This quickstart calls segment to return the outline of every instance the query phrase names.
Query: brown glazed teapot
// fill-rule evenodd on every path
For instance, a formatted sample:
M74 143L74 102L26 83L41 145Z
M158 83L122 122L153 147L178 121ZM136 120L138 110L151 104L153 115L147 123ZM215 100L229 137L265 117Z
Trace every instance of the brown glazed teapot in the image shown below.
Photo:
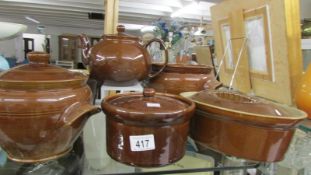
M95 45L91 48L89 41L85 35L81 35L80 39L82 44L83 52L83 60L82 58L83 63L90 66L90 76L100 82L102 82L105 80L109 80L121 82L135 80L141 80L154 77L162 71L166 65L168 61L168 52L169 51L165 50L165 62L162 67L158 72L151 74L151 59L149 54L146 49L152 42L156 42L160 43L161 48L165 48L164 43L159 39L155 38L148 42L145 46L139 43L139 37L132 36L125 34L125 28L122 24L117 27L118 34L114 35L104 35L100 41Z
M26 163L35 163L57 158L64 155L70 151L74 142L78 137L81 132L85 122L91 115L100 111L98 107L91 105L91 89L86 85L87 77L80 73L72 72L62 68L47 64L32 63L16 67L0 74L0 145L7 153L9 158L14 161Z

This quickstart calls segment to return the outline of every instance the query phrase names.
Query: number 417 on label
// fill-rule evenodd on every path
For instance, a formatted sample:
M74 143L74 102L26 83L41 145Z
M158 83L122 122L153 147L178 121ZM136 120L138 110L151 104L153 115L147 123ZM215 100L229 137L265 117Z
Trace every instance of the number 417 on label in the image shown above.
M141 135L129 136L130 140L130 143L131 151L143 151L154 150L155 148L154 135L152 134L148 134L150 135Z

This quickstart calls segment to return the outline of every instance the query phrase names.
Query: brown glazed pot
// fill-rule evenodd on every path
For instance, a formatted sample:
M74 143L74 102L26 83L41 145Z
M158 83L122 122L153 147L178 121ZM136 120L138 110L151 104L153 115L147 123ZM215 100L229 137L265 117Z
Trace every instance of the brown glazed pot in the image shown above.
M162 72L157 76L149 81L148 86L149 87L153 88L158 92L170 93L178 95L183 92L196 91L200 91L205 89L209 89L213 90L221 86L222 84L221 82L217 81L214 75L213 68L212 66L198 65L194 65L172 64L168 64ZM153 70L159 70L162 65L152 64Z
M57 158L64 155L71 150L74 142L78 137L81 132L85 122L91 115L100 111L100 108L91 105L91 91L86 84L87 77L80 73L72 72L62 68L46 64L41 64L32 63L19 66L0 74L0 145L7 153L9 158L14 161L26 163L35 163Z
M106 98L102 103L102 108L107 117L107 152L112 158L120 162L131 165L143 167L154 167L166 165L177 161L184 156L186 143L189 129L189 122L195 107L194 103L187 99L179 96L168 94L157 93L152 89L145 89L143 94L139 93L125 94L117 95ZM131 137L138 137L141 139L135 139ZM146 141L141 143L141 140ZM154 145L152 144L154 140Z
M162 67L157 73L151 74L151 58L146 48L153 42L157 42L160 43L161 48L165 48L164 44L161 40L156 38L151 40L144 46L139 42L139 38L125 34L125 27L120 24L117 28L118 34L114 35L104 35L100 41L96 45L91 48L90 43L85 35L80 36L83 49L83 63L90 66L90 76L100 82L107 80L118 81L123 82L121 81L141 80L154 77L160 72L161 72L166 65L168 60L168 53L165 49L165 62Z
M204 91L197 93L193 92L183 93L181 95L189 98L196 103L197 108L191 124L191 136L201 148L202 146L228 155L255 161L268 162L276 162L282 160L292 138L296 125L301 121L306 118L306 114L302 111L258 98L245 95L237 92L221 91Z
M50 60L50 54L49 54L45 52L34 51L32 52L27 53L27 57L30 63L38 63L49 64Z

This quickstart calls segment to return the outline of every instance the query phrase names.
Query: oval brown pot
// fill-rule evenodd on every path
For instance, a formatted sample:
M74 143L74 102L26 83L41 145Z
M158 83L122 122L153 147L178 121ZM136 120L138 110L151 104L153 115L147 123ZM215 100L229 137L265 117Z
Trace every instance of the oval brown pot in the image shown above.
M189 98L196 103L197 108L191 123L191 137L202 147L209 148L228 155L255 161L266 162L277 162L283 159L291 140L297 124L306 118L306 113L297 109L282 105L256 97L252 97L241 93L228 91L203 91L198 93L194 92L183 93L181 95Z

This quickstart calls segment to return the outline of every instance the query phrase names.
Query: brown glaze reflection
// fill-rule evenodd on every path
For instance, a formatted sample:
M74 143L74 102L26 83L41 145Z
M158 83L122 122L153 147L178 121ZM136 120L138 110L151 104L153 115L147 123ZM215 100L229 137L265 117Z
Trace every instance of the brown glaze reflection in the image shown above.
M206 89L215 89L221 86L220 82L216 80L215 75L214 77L213 67L209 66L201 65L192 65L172 64L168 64L165 68L159 75L149 81L148 87L154 88L158 92L170 93L179 95L182 92L194 91L198 91ZM153 70L159 70L160 66L161 65L153 64Z
M100 41L96 45L91 48L90 43L86 36L84 35L81 36L81 42L83 45L83 63L90 66L90 76L95 79L99 82L103 82L104 80L121 81L142 80L147 78L156 76L160 72L161 72L167 63L168 59L168 53L166 49L165 52L166 58L165 63L162 67L157 73L151 74L151 58L146 48L150 43L155 42L160 43L161 47L165 48L164 43L160 40L156 38L152 40L145 46L141 45L139 42L139 38L125 34L125 29L123 25L119 25L117 29L118 33L117 35L104 35Z
M63 155L70 151L74 142L81 132L85 122L91 115L100 111L100 108L90 105L91 96L91 92L89 88L86 84L87 77L79 73L74 73L62 68L45 64L36 64L30 63L30 64L19 66L1 74L0 77L0 145L7 153L9 158L14 161L28 163L34 163L54 159Z
M27 57L29 61L29 62L34 63L40 63L49 64L50 60L50 54L49 54L45 52L34 51L32 52L27 53Z
M198 144L232 156L258 161L269 162L274 162L282 160L292 138L295 128L298 123L306 118L306 113L302 111L259 98L255 97L251 97L241 93L228 91L202 91L198 93L182 93L182 96L188 97L196 103L197 109L193 118L190 131L191 135Z
M208 113L197 111L191 123L191 137L201 145L219 152L229 155L250 160L265 162L273 162L280 161L283 159L293 135L295 128L289 128L285 129L281 128L272 128L253 125L239 121L230 120L226 117L221 117Z
M136 93L134 94L125 94L109 97L102 102L102 107L107 117L107 152L112 158L123 163L136 166L147 167L153 167L166 165L174 162L182 158L185 152L185 146L187 138L189 126L189 122L195 107L193 103L185 98L174 95L167 94L155 93L154 90L149 91L145 89L143 94ZM131 149L130 136L145 135L151 135L155 136L154 137L155 148L151 150L139 151L134 151ZM150 104L154 104L151 108Z
M184 156L189 127L189 121L182 123L174 125L162 126L133 126L124 124L112 119L108 118L106 128L107 126L107 151L110 156L114 159L123 163L135 166L146 167L154 167L161 166L176 162ZM151 151L134 152L130 150L130 145L129 136L138 135L145 135L148 134L152 134L154 135L156 146L155 144L156 149Z

